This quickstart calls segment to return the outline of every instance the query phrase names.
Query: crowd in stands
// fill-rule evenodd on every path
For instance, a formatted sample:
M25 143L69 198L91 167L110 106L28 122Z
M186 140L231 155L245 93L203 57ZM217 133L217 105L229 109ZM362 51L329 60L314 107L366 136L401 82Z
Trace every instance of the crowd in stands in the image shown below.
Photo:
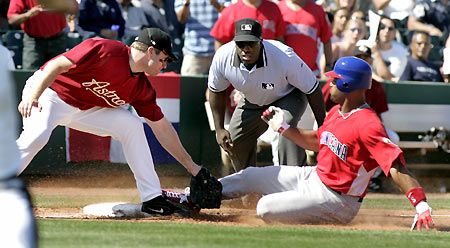
M371 50L374 63L374 78L380 81L432 81L436 82L449 81L445 60L449 60L450 50L448 38L450 29L450 3L446 0L280 0L77 0L79 8L78 13L65 16L37 4L36 0L0 0L0 31L2 44L11 51L16 68L35 70L49 59L71 48L86 39L97 36L121 41L129 46L141 29L147 27L158 27L170 34L174 44L174 53L182 60L169 66L165 71L174 71L183 75L207 74L215 51L223 44L233 40L234 21L244 18L255 18L263 24L263 39L276 39L292 47L316 74L318 78L326 78L322 73L331 69L335 61L341 57L351 55L357 43L363 40ZM371 18L369 12L376 13L377 18Z
M79 8L78 14L64 16L42 6L31 0L0 0L0 32L2 44L10 50L16 68L35 70L49 59L71 48L86 39L97 36L121 41L129 46L141 29L147 27L158 27L170 34L174 44L174 53L182 60L167 67L166 71L174 71L183 75L207 74L215 51L222 45L232 40L235 21L247 17L257 19L263 24L263 39L276 39L292 47L316 74L318 78L325 78L324 71L328 71L340 57L351 55L357 43L363 40L371 50L374 63L374 78L380 81L420 81L449 82L448 73L444 61L449 56L450 4L447 0L280 0L77 0ZM372 11L377 14L379 18L369 18ZM374 35L376 39L368 39Z

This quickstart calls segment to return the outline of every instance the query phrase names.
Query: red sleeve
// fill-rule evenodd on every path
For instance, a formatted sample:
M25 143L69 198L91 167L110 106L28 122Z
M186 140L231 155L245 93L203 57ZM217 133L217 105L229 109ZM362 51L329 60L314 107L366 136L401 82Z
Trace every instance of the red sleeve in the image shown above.
M366 101L377 114L378 115L380 115L385 112L388 111L388 103L386 94L384 88L382 84L375 80L372 80L372 85L371 89L366 91Z
M156 98L151 102L139 102L139 101L131 103L131 104L135 109L139 116L144 117L150 120L151 121L157 121L161 120L164 116L161 109L156 103Z
M156 92L150 82L149 78L144 74L140 74L140 80L139 85L144 85L145 90L139 90L139 94L136 98L136 100L130 103L135 109L139 116L144 117L152 121L158 121L164 117L161 108L157 105L156 98Z
M210 33L210 35L221 42L226 43L230 42L234 37L234 23L230 23L230 22L232 15L233 6L228 6L230 7L227 7L222 11L220 16L214 25Z
M405 165L405 161L402 150L388 139L385 129L380 120L375 115L368 119L365 125L361 125L360 136L361 142L369 152L371 156L377 163L382 169L385 175L389 175L389 171L394 161L398 159L401 164Z
M12 17L12 16L17 14L21 14L25 13L26 8L24 2L19 0L11 0L9 6L8 12L7 13L7 17L8 19Z

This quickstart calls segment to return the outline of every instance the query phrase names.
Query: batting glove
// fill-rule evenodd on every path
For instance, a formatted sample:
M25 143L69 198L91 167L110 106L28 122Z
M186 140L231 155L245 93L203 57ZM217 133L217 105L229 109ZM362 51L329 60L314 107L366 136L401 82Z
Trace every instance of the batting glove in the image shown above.
M432 208L424 201L419 202L415 207L417 212L414 218L414 220L410 230L413 231L417 224L417 230L420 231L422 227L422 223L424 225L425 229L429 230L431 228L430 227L429 223L434 226L435 225L433 220L431 216Z
M283 134L285 130L286 130L290 127L286 122L285 118L284 113L280 108L272 106L271 106L266 110L264 111L261 117L262 121L263 120L276 132Z

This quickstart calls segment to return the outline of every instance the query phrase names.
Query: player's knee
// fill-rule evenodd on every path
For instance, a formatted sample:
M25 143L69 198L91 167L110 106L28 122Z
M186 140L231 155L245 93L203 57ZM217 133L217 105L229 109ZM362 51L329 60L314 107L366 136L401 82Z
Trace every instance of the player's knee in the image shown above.
M19 150L37 150L37 151L43 148L48 142L51 134L51 130L44 130L46 131L39 133L34 131L24 131L17 140L16 142L19 148Z

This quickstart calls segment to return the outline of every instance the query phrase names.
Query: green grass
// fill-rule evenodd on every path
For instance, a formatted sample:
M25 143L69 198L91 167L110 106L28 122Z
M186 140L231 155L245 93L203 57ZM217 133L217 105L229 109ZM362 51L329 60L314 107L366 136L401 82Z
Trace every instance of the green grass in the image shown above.
M414 208L406 197L401 198L365 198L362 203L361 208L370 209L380 209L401 210L409 210L414 211ZM450 209L450 198L433 198L428 200L429 205L434 209Z
M38 220L42 248L61 247L69 248L74 247L160 247L194 247L199 248L230 247L237 248L244 247L249 248L254 247L258 248L267 247L310 247L314 248L323 247L331 248L336 247L352 248L357 247L393 247L397 248L410 247L449 247L450 233L442 232L379 231L340 230L336 229L291 227L256 227L224 226L197 224L185 224L166 222L146 222L67 220Z

